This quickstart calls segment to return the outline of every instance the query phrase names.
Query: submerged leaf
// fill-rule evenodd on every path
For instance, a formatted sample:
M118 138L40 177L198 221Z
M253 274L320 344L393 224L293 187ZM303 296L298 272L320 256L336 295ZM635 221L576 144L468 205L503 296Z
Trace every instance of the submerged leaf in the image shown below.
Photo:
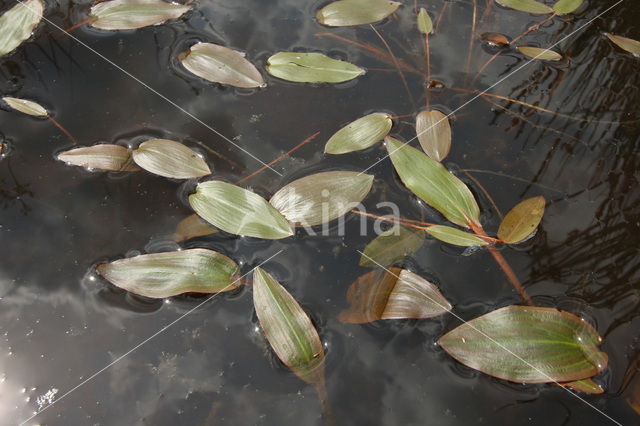
M199 42L191 47L185 54L180 57L181 64L189 71L197 76L209 81L244 88L250 88L261 87L265 85L262 76L255 66L246 59L239 53L231 49L216 44Z
M234 185L220 181L209 181L198 184L195 194L189 195L189 201L191 206L199 216L218 228L229 233L267 239L279 239L293 235L290 223L273 207L263 198L252 192Z
M152 298L164 298L187 292L214 293L228 291L239 286L242 282L235 278L238 271L238 266L233 260L217 252L206 249L197 248L171 252L148 254L118 260L110 263L97 265L97 270L99 274L115 285L133 293Z
M429 111L423 111L418 114L416 118L416 131L419 142L422 148L427 155L434 160L440 162L448 155L451 145L451 128L449 122L448 117L438 110L433 110Z
M517 205L505 216L499 228L497 235L504 243L513 244L523 241L533 233L539 224L544 214L545 206L545 201L543 197L539 196L522 201Z
M558 54L557 52L547 49L530 46L518 46L517 49L523 54L531 58L539 60L558 61L562 59L562 55Z
M391 137L386 137L385 140L390 157L396 170L405 186L434 208L444 215L449 221L463 227L468 227L472 224L480 224L480 213L479 208L473 195L466 185L443 166L423 153Z
M607 363L607 355L596 348L601 339L596 331L587 323L574 315L551 308L546 308L523 306L508 306L489 313L466 323L451 331L439 339L438 344L453 357L463 364L493 376L520 383L537 383L573 381L592 377L603 369Z
M2 100L6 102L10 107L18 111L28 115L39 117L48 117L49 115L48 111L43 107L37 103L32 101L17 98L9 97L3 97Z
M419 31L424 34L428 34L432 32L433 28L433 24L431 19L429 15L425 9L421 8L419 12L417 17L418 27Z
M585 0L559 0L554 4L553 9L558 15L562 15L571 13L578 9L582 4Z
M466 247L479 246L484 246L489 243L476 235L452 227L441 225L435 225L427 228L426 232L441 241L454 245Z
M286 80L296 82L316 82L337 83L351 80L365 73L364 70L350 63L334 59L319 53L279 52L268 59L267 71L274 76Z
M363 254L359 262L360 266L376 268L380 266L384 267L388 266L405 257L416 252L423 244L425 240L425 235L424 231L416 229L410 229L396 224L395 226L382 233L369 243L364 249Z
M332 154L342 154L360 150L367 148L382 140L389 132L393 124L390 115L383 113L374 113L355 120L339 130L329 139L325 146L325 153Z
M553 9L537 1L533 0L496 0L498 4L499 4L505 7L511 8L516 10L533 14L543 14L552 13Z
M331 221L345 214L358 205L370 191L374 176L351 171L332 171L318 173L304 177L288 184L276 192L269 201L285 218L296 225L307 226L314 226Z
M180 242L196 237L210 235L219 231L203 220L196 214L192 214L179 222L173 235L173 241Z
M260 323L269 342L281 361L303 380L309 383L318 383L324 381L324 351L318 334L309 317L291 295L274 278L259 267L254 270L253 278L253 290L254 306Z
M348 288L347 297L350 307L339 314L338 319L342 322L361 324L383 319L428 318L443 314L451 309L451 304L444 298L435 285L421 277L409 271L398 268L391 268L387 270L375 270L360 277Z
M395 12L402 3L386 0L341 0L332 2L318 11L317 18L319 23L329 26L350 26L373 23L383 19Z
M604 34L615 44L619 47L628 52L636 56L640 56L640 41L616 35L609 33Z
M572 381L574 382L559 383L564 386L569 387L577 391L578 391L590 394L600 394L604 393L604 389L599 385L590 379L582 379L584 380Z
M170 19L177 19L185 13L190 10L190 7L174 3L170 3L160 0L111 0L96 4L91 7L89 16L95 19L89 24L96 28L106 30L124 30L135 29L158 24Z
M0 16L0 56L6 55L14 50L24 41L31 37L33 31L43 17L44 5L41 0L25 0L17 4Z
M58 154L57 158L69 164L94 169L116 171L137 171L141 169L136 166L132 159L130 150L120 145L105 144L93 145L95 146L75 148Z
M186 179L204 176L211 174L211 171L203 158L194 151L179 142L163 139L152 139L143 143L132 153L133 159L140 167L152 173L165 177L179 179Z

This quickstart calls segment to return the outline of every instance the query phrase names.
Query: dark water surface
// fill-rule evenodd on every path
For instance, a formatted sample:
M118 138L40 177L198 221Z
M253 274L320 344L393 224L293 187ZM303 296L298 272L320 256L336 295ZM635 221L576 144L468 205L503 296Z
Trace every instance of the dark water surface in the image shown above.
M442 334L460 324L451 314L428 320L384 321L362 326L340 323L336 317L346 307L347 286L368 270L358 266L359 251L374 237L372 220L366 237L360 235L360 217L348 217L346 235L310 236L302 233L277 242L217 234L177 244L170 239L177 223L192 213L185 199L196 183L173 181L144 172L126 174L91 172L56 161L55 154L74 146L51 122L0 109L0 130L10 150L0 161L0 424L19 424L53 401L58 401L27 423L53 425L324 424L317 394L278 361L263 337L254 311L250 287L219 295L102 372L95 374L204 300L190 295L156 302L126 293L95 275L94 264L126 256L191 247L209 247L229 255L247 271L282 250L263 267L285 285L314 320L325 345L327 390L339 425L474 424L596 425L609 423L593 406L625 425L638 424L640 405L639 347L640 213L638 125L600 124L593 120L622 121L640 118L639 60L608 43L603 31L640 39L640 4L627 0L555 48L566 57L559 64L535 63L509 77L491 92L592 122L577 121L493 99L508 111L479 99L452 115L453 148L445 163L450 169L480 170L472 173L504 213L523 199L542 194L548 207L537 235L523 245L501 250L537 304L571 311L597 326L610 364L596 379L607 391L598 397L580 394L591 406L554 385L521 385L498 380L460 365L434 343ZM423 76L406 72L407 83L416 101L414 108L397 73L372 70L354 82L336 85L292 84L270 77L263 70L267 57L281 50L321 51L368 68L391 68L353 45L313 34L327 32L385 48L368 26L331 30L316 23L313 15L325 1L201 0L184 19L136 31L104 32L79 27L73 35L267 163L319 130L320 136L275 166L282 176L267 170L246 183L255 191L267 197L287 182L315 171L337 169L364 170L387 153L380 144L360 153L329 157L322 154L324 141L341 126L374 110L405 116L425 107ZM179 140L205 153L217 176L234 182L262 165L50 25L42 23L33 39L0 61L0 94L37 100L84 145L106 142L133 146L153 136ZM429 238L421 250L405 262L405 266L436 282L459 316L468 319L521 300L486 250L462 256L462 251ZM452 0L431 43L432 77L449 87L462 88L495 51L476 42L470 73L465 72L473 2ZM249 92L207 83L183 71L175 57L197 39L241 49L262 70L269 86ZM389 214L375 205L386 200L399 204L403 217L445 222L403 187L387 158L370 170L377 178L364 204L371 213ZM376 25L399 59L424 70L425 60L412 15L413 3L407 0L396 16ZM522 41L543 47L560 40L616 2L588 0L576 15L556 18ZM477 31L498 31L514 37L544 18L496 7ZM90 2L49 1L45 17L65 29L85 18ZM521 55L509 51L489 65L472 88L485 89L525 62ZM460 172L479 200L486 229L494 233L501 220L478 184ZM449 113L471 98L468 93L434 90L431 105ZM406 141L415 135L412 116L396 120L392 133ZM238 171L195 143L199 140L246 168ZM436 19L444 1L420 1ZM3 12L15 1L1 1Z

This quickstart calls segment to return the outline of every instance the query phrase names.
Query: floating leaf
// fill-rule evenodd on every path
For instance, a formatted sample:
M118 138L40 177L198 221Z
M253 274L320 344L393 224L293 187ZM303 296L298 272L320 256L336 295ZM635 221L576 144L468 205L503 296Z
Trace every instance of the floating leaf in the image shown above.
M554 4L553 9L558 15L570 14L579 8L585 0L559 0Z
M604 389L599 385L590 379L582 379L584 380L572 381L574 382L559 383L564 386L569 387L577 391L578 391L590 394L600 394L604 393Z
M440 162L448 155L451 145L451 130L448 117L441 112L436 110L423 111L418 114L416 120L416 131L419 142L422 148L427 155L434 160Z
M339 315L338 319L342 322L361 324L383 319L428 318L440 315L451 309L451 304L444 298L435 285L421 277L409 271L398 268L391 268L387 270L377 270L366 274L357 279L348 289L347 297L350 307Z
M269 202L274 207L292 223L304 226L314 226L331 221L345 214L358 205L370 191L373 181L373 175L364 174L356 172L342 171L332 171L330 172L323 172L307 176L290 183L276 192Z
M179 142L163 139L152 139L143 143L132 153L133 159L140 167L150 172L164 177L180 179L186 179L204 176L211 174L211 171L203 158L194 151Z
M48 111L43 107L37 103L32 101L17 98L9 97L3 97L2 99L12 108L18 111L28 115L39 117L48 117L49 115Z
M33 31L43 17L44 5L41 0L25 0L17 4L0 16L0 56L6 55L14 50L24 41L31 37Z
M390 137L386 137L385 140L389 154L396 170L405 186L446 217L449 221L463 227L468 227L472 224L480 224L480 211L475 199L466 185L439 163L418 150Z
M210 235L219 231L203 220L196 214L192 214L179 222L173 235L173 241L180 242L196 237Z
M89 16L95 19L89 24L96 28L106 30L124 30L135 29L158 24L170 19L177 19L185 13L190 10L190 7L173 3L168 3L161 0L112 0L99 3L91 7Z
M574 315L554 309L524 306L508 306L489 313L464 324L445 335L438 342L443 349L463 364L493 376L520 383L542 383L554 381L561 382L579 380L594 376L607 365L607 355L596 348L601 340L596 331L587 323Z
M543 14L552 13L553 11L551 8L537 1L533 0L496 0L498 4L499 4L505 7L511 8L516 10L533 14Z
M427 228L426 231L427 232L438 240L454 245L466 247L479 246L484 246L488 244L485 240L473 234L452 227L441 225L435 225Z
M523 54L531 58L539 60L558 61L562 59L562 55L558 54L557 52L547 49L530 46L518 46L517 49Z
M341 0L330 3L317 12L317 19L319 23L329 26L350 26L373 23L381 20L394 13L401 3L393 1L383 0Z
M57 158L69 164L94 169L116 171L137 171L141 169L133 163L130 150L120 145L102 144L92 146L76 148L58 154Z
M640 41L635 40L628 38L616 35L609 33L604 34L615 44L624 50L636 56L640 56Z
M490 33L485 33L480 36L481 39L492 45L501 47L505 47L510 45L510 41L505 35L498 33L488 32Z
M237 264L226 256L212 250L198 248L178 251L142 255L118 260L110 263L97 265L97 270L99 274L115 285L133 293L152 298L164 298L187 292L208 293L214 293L228 291L239 286L241 282L236 276L238 269Z
M525 200L518 204L505 216L499 228L497 235L504 243L513 244L523 241L533 233L539 224L543 216L545 208L545 201L543 197L539 196Z
M424 231L416 229L410 229L396 224L395 226L382 233L369 243L365 248L362 256L360 260L360 266L376 268L380 266L384 267L388 266L405 257L416 252L423 244L425 239L425 235Z
M274 278L257 266L254 271L253 280L253 291L254 305L259 321L270 344L282 362L303 380L309 383L316 383L324 381L324 351L318 334L310 319L297 302Z
M195 194L189 195L189 203L199 216L218 228L229 233L267 239L279 239L293 235L290 223L273 207L264 199L255 193L231 184L220 181L209 181L198 184Z
M225 84L237 87L246 88L263 87L265 83L262 76L255 66L245 59L243 55L231 49L216 44L199 42L191 47L185 54L181 55L180 59L183 66L192 73L204 79L212 82Z
M332 154L342 154L360 150L367 148L382 140L389 132L393 124L390 115L383 113L374 113L355 120L339 130L329 139L325 146L325 153Z
M274 76L286 80L296 82L316 82L337 83L351 80L365 73L364 70L348 62L333 59L323 54L316 53L279 52L268 59L267 71Z
M421 8L419 12L417 17L418 27L419 31L424 34L430 34L433 29L433 24L431 19L429 15L425 9Z

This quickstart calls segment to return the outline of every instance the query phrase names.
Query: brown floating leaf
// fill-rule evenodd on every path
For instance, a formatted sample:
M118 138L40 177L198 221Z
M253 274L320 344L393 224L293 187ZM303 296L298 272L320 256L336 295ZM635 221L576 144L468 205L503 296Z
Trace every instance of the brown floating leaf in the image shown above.
M100 144L89 147L82 147L63 152L58 154L57 158L69 164L94 169L116 171L138 171L141 169L133 162L130 150L120 145L104 144Z
M509 39L504 35L499 33L489 32L481 35L481 39L492 45L502 47L506 47L510 45Z
M365 24L376 22L385 18L394 12L402 4L398 2L386 0L339 0L331 3L321 9L317 14L317 18L319 23L329 26L349 26Z
M534 59L541 60L554 61L558 61L562 59L562 55L561 55L554 51L547 49L530 46L518 46L517 49L524 55Z
M382 233L369 243L365 248L360 260L360 266L377 268L381 266L385 267L391 265L397 261L419 250L425 240L425 232L418 229L410 229L396 224L395 226Z
M448 155L451 145L451 130L448 117L441 112L436 110L423 111L418 114L416 120L416 131L418 139L422 148L427 155L434 160L440 162Z
M218 230L199 217L197 214L192 214L179 222L173 235L173 241L180 242L196 237L209 235L218 232Z
M615 44L619 47L635 56L640 56L640 41L616 35L609 33L604 34Z
M134 162L144 169L150 172L164 177L180 179L186 179L204 176L212 173L203 158L194 151L179 142L163 139L152 139L141 144L132 154Z
M536 229L540 222L544 214L545 206L545 201L543 197L539 196L525 200L514 207L504 218L499 228L497 235L502 241L508 244L514 244L522 241L529 237Z
M569 387L577 391L578 391L590 394L600 394L604 393L604 389L599 385L590 379L582 379L584 380L572 381L574 382L559 383L563 386Z

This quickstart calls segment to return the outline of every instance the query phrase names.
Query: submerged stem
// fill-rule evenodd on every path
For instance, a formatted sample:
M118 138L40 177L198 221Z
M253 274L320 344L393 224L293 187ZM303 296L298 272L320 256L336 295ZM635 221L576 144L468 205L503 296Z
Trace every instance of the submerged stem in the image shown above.
M76 145L78 145L78 141L61 125L54 119L49 115L47 115L47 118L57 127Z

